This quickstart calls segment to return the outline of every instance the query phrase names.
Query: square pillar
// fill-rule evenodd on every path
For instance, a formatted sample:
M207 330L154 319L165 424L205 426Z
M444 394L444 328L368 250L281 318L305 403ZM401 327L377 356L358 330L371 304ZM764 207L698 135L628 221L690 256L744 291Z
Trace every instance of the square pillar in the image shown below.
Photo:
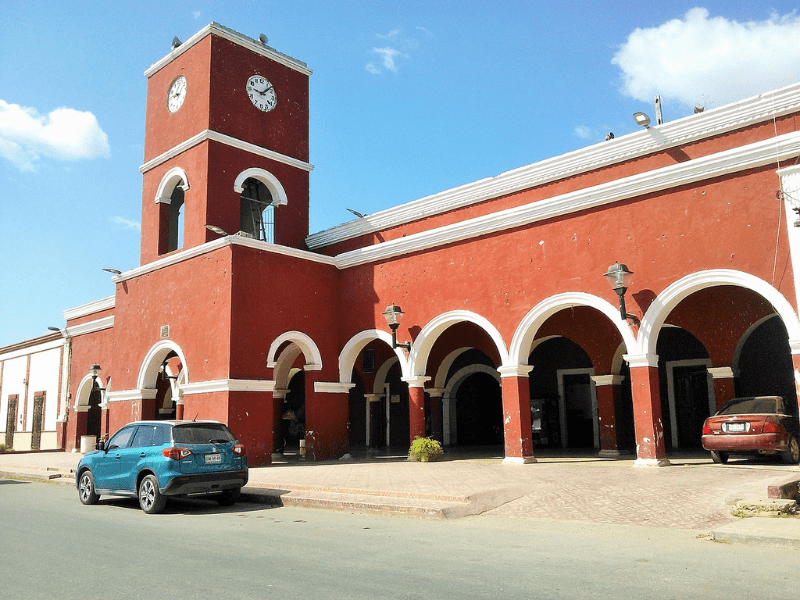
M665 455L664 435L661 408L658 366L658 357L654 355L636 356L624 355L630 366L630 371L637 455L635 466L666 466L670 464Z
M600 448L599 456L611 457L620 456L618 445L616 415L616 408L619 403L620 393L620 386L624 379L621 375L604 375L592 376L591 378L595 384L598 413Z
M425 395L424 384L431 379L422 375L418 377L408 378L403 379L409 386L409 444L411 444L416 437L425 437Z
M731 367L708 367L708 371L712 378L713 382L715 405L718 410L727 402L735 397L734 374Z
M355 385L351 383L327 382L314 381L316 373L312 371L306 371L306 395L305 399L306 413L306 433L305 440L307 460L323 460L341 457L349 451L349 390Z
M536 462L533 452L531 420L530 390L528 374L533 367L520 365L512 367L502 367L498 370L501 376L505 451L504 464L528 464Z

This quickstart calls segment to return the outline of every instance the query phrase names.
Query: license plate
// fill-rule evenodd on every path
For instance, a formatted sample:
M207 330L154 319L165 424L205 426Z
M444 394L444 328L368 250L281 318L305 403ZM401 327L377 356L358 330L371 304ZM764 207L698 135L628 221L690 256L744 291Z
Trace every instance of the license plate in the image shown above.
M222 458L220 454L209 454L205 455L205 463L208 464L219 464L222 462Z
M746 424L743 422L738 422L734 423L729 423L727 428L728 432L736 433L737 432L744 432L746 428Z

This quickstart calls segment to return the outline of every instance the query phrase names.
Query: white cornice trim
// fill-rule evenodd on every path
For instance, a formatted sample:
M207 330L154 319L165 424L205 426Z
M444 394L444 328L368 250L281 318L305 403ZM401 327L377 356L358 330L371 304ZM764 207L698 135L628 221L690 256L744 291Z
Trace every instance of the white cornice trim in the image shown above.
M65 339L61 337L57 338L57 339L42 343L25 347L4 353L0 353L0 362L47 351L60 348L65 345Z
M140 166L139 171L144 173L152 169L197 145L207 141L213 141L260 156L309 172L315 168L309 163L221 133L207 129L195 135Z
M460 208L597 169L658 151L718 135L800 110L800 83L798 83L729 105L636 132L503 173L372 214L311 235L307 239L307 246L313 250L346 240Z
M93 301L83 305L69 309L64 310L62 314L67 321L110 309L115 308L115 296L110 296L105 298Z
M159 390L153 389L130 389L128 390L123 390L108 392L105 395L106 403L126 401L136 401L146 399L155 399Z
M356 385L352 383L330 382L314 382L314 392L319 393L323 393L342 394L347 393Z
M144 73L145 77L149 77L192 47L208 35L212 33L295 70L308 76L314 73L305 63L280 52L253 39L234 31L215 22L211 23L192 36L162 59L152 65Z
M236 235L229 235L182 251L125 272L112 278L113 283L117 283L138 277L220 249L227 246L236 245L243 246L271 253L298 259L333 266L337 266L334 258L302 250Z
M251 392L273 392L276 383L272 380L254 380L232 379L224 379L222 380L213 380L197 382L186 384L180 386L181 392L185 395L199 394L217 392L238 392L242 391Z
M75 337L107 329L112 328L114 324L114 314L106 317L66 328L65 332L65 337Z
M482 216L336 255L336 266L341 269L398 256L526 225L687 184L765 165L800 154L800 131L788 134L715 154L628 177Z

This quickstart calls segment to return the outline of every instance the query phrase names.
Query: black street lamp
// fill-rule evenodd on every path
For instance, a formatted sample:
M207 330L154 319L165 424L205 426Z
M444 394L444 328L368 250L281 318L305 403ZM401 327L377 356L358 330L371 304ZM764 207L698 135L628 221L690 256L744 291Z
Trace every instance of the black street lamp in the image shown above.
M626 265L615 261L615 264L610 266L604 276L617 294L619 298L619 302L620 316L622 320L632 319L634 323L638 323L638 318L634 315L627 313L626 309L624 296L632 276L634 272L629 271Z
M397 343L396 331L404 314L399 306L392 304L382 313L386 321L392 332L392 348L395 349L399 347L404 349L410 352L411 347L411 343Z

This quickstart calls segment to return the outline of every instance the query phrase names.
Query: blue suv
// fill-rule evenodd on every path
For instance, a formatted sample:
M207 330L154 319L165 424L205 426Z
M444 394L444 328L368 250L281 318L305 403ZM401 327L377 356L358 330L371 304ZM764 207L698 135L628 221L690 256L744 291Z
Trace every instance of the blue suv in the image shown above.
M106 442L98 441L97 450L87 453L78 464L76 471L76 484L81 502L88 505L96 504L101 495L116 495L138 497L140 506L145 513L151 514L161 512L168 496L219 493L217 500L223 506L231 505L238 500L241 489L249 481L245 448L224 424L214 421L140 421L125 425Z

